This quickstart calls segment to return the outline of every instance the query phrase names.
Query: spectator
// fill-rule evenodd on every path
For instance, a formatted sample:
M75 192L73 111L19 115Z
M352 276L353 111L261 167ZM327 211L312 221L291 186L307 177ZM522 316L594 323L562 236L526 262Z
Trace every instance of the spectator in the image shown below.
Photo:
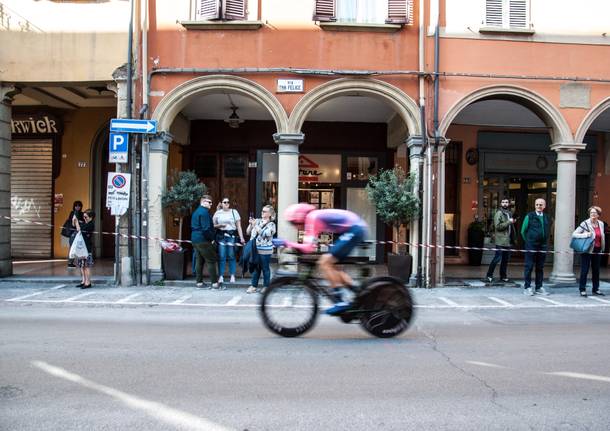
M507 267L510 256L510 251L511 246L514 241L514 227L515 219L510 210L510 202L508 198L501 199L501 206L496 212L494 216L495 241L496 253L489 266L486 277L487 282L492 283L494 270L498 262L501 261L500 266L500 280L503 282L508 282L510 281L507 275Z
M251 235L251 238L255 238L256 248L259 258L259 263L252 274L251 284L246 291L246 293L253 293L257 292L261 270L263 274L263 287L268 288L270 281L270 261L273 250L272 240L276 230L276 226L273 220L275 219L275 212L272 206L267 205L262 208L262 214L260 219L250 218L247 233Z
M594 239L588 251L581 254L581 266L579 284L579 292L582 297L587 297L586 286L589 267L591 267L592 277L592 295L605 296L599 289L600 287L599 271L600 273L601 253L605 248L604 223L599 218L603 212L599 206L593 206L588 209L589 219L585 220L577 227L572 236L576 238L582 238L593 237Z
M82 289L92 288L91 279L91 267L93 266L94 262L92 254L92 236L95 229L94 221L95 217L95 213L90 209L86 209L82 216L84 221L80 221L76 215L74 215L72 221L76 231L81 233L88 251L88 256L85 258L78 258L76 262L77 265L80 269L82 278L81 283L76 286Z
M203 287L203 273L204 259L207 264L211 279L211 284L210 288L218 288L217 278L217 254L214 245L215 233L213 225L213 221L209 211L212 205L212 198L208 195L204 195L200 201L200 205L191 217L191 239L196 257L196 286L200 288Z
M81 201L77 200L78 201L74 201L72 209L68 217L64 226L69 226L69 250L72 245L77 232L78 231L74 228L73 219L75 215L82 224L84 221L82 209L83 205ZM76 268L76 266L73 259L68 258L68 262L67 264L68 268Z
M241 245L245 244L241 223L241 219L238 211L230 207L230 198L224 197L221 202L218 209L213 217L214 227L217 229L216 234L216 241L218 245L219 259L219 273L218 284L224 283L224 275L227 261L229 265L230 283L235 283L236 263L236 248L235 243L238 236Z
M525 254L524 285L524 294L532 296L537 293L548 296L548 292L543 288L544 264L546 257L547 245L550 233L550 221L548 215L543 212L546 206L546 201L541 198L535 199L535 210L527 214L523 222L521 230L521 234L525 242L525 249L528 250ZM531 287L531 273L535 266L535 291Z

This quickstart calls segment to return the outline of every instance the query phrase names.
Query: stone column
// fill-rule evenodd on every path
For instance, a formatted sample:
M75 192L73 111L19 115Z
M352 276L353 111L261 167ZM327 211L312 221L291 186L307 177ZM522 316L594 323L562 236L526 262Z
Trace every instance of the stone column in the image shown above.
M576 280L573 269L573 254L567 251L571 250L569 246L575 223L575 203L577 153L585 148L586 144L566 144L558 143L550 147L557 152L557 180L556 203L554 219L554 250L562 252L554 255L553 262L553 270L550 278L553 283L574 283Z
M162 206L161 199L167 188L167 166L169 146L173 139L172 135L166 132L162 132L149 141L149 152L148 175L147 181L148 187L148 238L165 238L165 220ZM157 240L152 239L148 241L148 259L149 283L158 281L164 278L164 273L162 267L162 260L160 242Z
M12 275L11 244L11 224L10 219L5 218L11 216L11 206L10 202L11 192L10 176L11 168L11 129L12 109L11 105L12 97L16 92L15 86L0 83L0 277Z
M299 169L298 164L299 150L299 146L304 140L304 134L300 133L277 133L273 135L275 143L278 144L278 202L276 210L278 215L277 219L278 225L278 237L296 241L296 229L289 223L283 221L281 215L288 206L298 202L298 185Z
M445 248L445 222L444 218L445 212L445 150L450 141L441 136L437 150L437 188L436 192L438 198L437 202L436 235L436 269L435 279L438 285L444 284L444 270Z
M409 175L414 178L414 190L418 193L420 185L420 169L423 162L423 156L421 153L423 141L422 136L410 136L406 142L409 154ZM421 250L419 246L410 245L409 252L413 259L411 276L410 277L409 283L412 287L417 284L418 261ZM409 228L409 244L420 244L419 231L420 219L416 219L411 222Z

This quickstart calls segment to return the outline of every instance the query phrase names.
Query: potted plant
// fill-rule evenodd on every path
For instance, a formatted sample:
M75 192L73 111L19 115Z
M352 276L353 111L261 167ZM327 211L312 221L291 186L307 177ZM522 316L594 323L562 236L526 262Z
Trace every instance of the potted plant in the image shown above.
M370 177L366 189L369 199L375 206L376 212L383 222L394 227L397 239L399 236L400 228L419 216L421 207L420 200L414 187L414 179L407 175L401 167L397 166L392 169L382 170L376 175ZM404 244L395 244L395 254L388 254L388 271L390 275L395 276L407 283L411 274L412 262L412 256L408 255Z
M467 236L468 234L467 243L468 247L483 248L485 239L485 226L483 222L478 220L478 216L475 216L475 220L468 225ZM468 259L469 265L473 266L477 266L481 265L483 250L474 250L468 249Z
M162 206L167 209L171 216L179 219L179 228L178 239L181 245L184 218L190 215L202 196L207 192L207 187L201 182L194 171L181 171L179 172L173 172L169 181L172 185L162 197ZM185 250L181 248L178 250L170 252L163 251L163 265L166 279L184 279L186 274Z

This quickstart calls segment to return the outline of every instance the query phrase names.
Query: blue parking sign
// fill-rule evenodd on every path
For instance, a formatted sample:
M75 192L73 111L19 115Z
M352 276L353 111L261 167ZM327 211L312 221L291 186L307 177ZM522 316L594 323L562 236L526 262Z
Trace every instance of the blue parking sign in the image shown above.
M109 163L127 163L128 159L129 137L129 133L109 133Z

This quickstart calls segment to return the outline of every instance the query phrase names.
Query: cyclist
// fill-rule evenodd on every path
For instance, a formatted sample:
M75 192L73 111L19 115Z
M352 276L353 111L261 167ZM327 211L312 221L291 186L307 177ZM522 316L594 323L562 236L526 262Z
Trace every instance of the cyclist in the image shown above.
M305 253L315 252L318 235L323 232L329 232L341 235L331 247L330 252L322 255L319 259L317 264L323 276L329 283L335 294L336 303L325 312L328 314L335 315L347 310L351 307L351 303L344 301L341 293L341 287L350 288L353 284L352 278L345 272L336 267L335 264L342 262L356 246L366 239L368 232L368 226L358 215L350 211L338 209L317 209L312 204L300 203L289 206L285 211L284 218L300 229L304 229L303 244L279 240L281 245L285 245Z

